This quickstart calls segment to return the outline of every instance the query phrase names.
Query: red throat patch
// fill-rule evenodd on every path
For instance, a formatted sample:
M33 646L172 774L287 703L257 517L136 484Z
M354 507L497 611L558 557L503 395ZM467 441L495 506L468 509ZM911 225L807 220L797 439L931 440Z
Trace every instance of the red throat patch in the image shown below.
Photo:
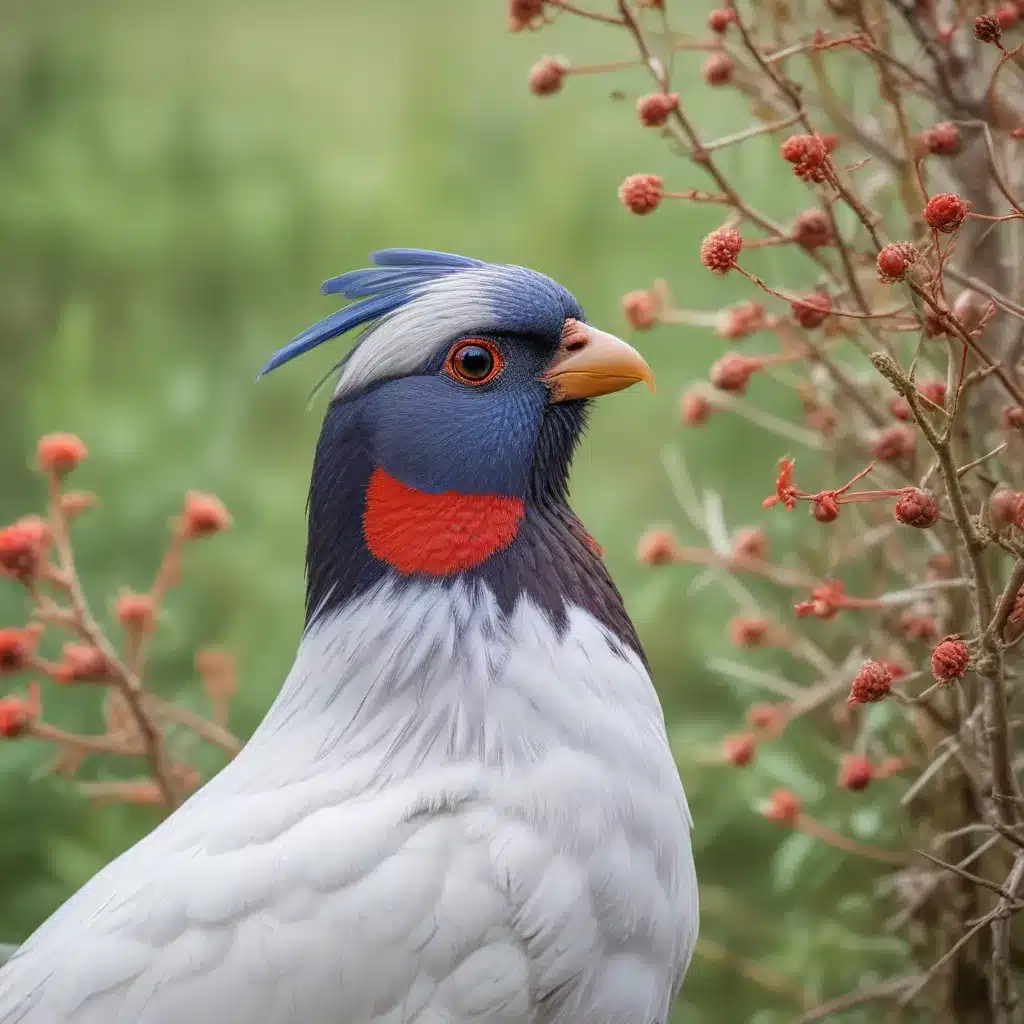
M515 538L525 510L522 500L505 496L467 495L451 492L430 494L409 487L377 467L370 476L363 519L364 536L370 553L404 575L419 573L435 576L445 576L475 567L497 552L508 547Z

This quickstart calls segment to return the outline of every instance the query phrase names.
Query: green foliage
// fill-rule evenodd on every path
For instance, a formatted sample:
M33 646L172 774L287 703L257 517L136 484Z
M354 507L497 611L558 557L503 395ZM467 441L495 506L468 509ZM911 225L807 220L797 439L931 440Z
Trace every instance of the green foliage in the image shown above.
M0 58L0 401L0 520L35 510L42 492L27 466L37 436L52 429L76 431L93 452L74 483L100 492L103 505L75 527L81 566L94 605L105 610L121 585L144 588L156 567L168 520L189 486L217 492L236 516L233 533L188 550L184 583L172 596L151 666L158 691L203 706L191 666L195 648L216 643L238 654L243 685L231 725L242 735L254 729L290 664L301 623L305 490L322 401L307 409L307 391L340 353L319 352L254 386L254 373L278 345L331 308L317 293L318 282L390 244L440 248L542 268L576 291L594 322L622 331L618 295L665 275L680 304L713 309L737 297L735 282L709 277L696 260L699 239L718 223L716 211L669 204L651 218L631 218L614 200L617 183L631 171L654 170L679 187L705 184L634 119L631 102L615 101L606 78L570 80L563 95L539 102L525 90L526 69L544 51L616 57L600 27L508 38L500 5L470 0L377 4L344 0L156 2L40 0L8 12ZM661 448L680 439L675 400L722 344L708 332L664 329L640 340L660 380L656 400L637 390L602 402L573 478L576 506L607 552L651 655L692 803L705 905L704 934L819 997L901 968L901 947L852 937L878 934L870 871L760 819L754 807L776 785L792 786L822 819L868 838L889 826L861 797L835 797L833 753L799 735L800 763L782 746L767 749L746 773L708 764L707 754L742 716L744 704L703 667L707 657L724 653L728 604L709 589L691 595L692 573L640 569L633 561L634 542L647 522L679 518L661 462ZM148 811L87 807L64 785L39 775L49 753L30 744L4 743L0 752L0 941L22 938L99 867L153 826ZM775 546L798 546L802 520L759 512L781 450L775 439L724 419L687 440L694 472L721 487L726 506L769 520ZM698 954L680 1013L691 1024L790 1020L793 1001L741 979L716 959ZM46 690L47 718L73 727L96 726L94 699ZM755 199L783 181L769 141L745 150ZM713 136L729 111L691 67L680 84L706 99L699 128ZM25 611L9 586L0 593L0 622L16 623ZM757 257L785 285L787 257L766 250ZM638 71L614 82L631 95L648 88ZM214 753L197 754L207 773L221 764ZM98 778L121 770L100 761Z

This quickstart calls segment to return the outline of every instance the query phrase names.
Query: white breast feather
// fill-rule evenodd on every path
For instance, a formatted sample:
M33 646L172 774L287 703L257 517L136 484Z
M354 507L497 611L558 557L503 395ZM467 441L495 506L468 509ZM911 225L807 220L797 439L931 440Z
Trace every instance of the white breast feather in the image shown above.
M662 1023L696 941L698 911L685 798L667 744L661 708L640 659L613 651L606 630L578 609L563 635L526 599L505 620L486 589L394 588L385 583L308 633L277 702L242 754L151 835L106 868L44 924L0 974L0 1024L622 1024Z

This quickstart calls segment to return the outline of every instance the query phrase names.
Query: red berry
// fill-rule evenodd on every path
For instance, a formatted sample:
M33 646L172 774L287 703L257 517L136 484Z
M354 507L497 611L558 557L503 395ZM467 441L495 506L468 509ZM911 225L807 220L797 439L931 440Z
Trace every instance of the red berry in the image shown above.
M754 704L747 712L747 723L752 729L776 732L786 723L786 713L783 706L774 704Z
M721 337L732 340L738 340L764 328L766 324L764 306L759 302L749 301L742 304L725 309L720 316L716 328L716 334Z
M866 757L856 754L847 754L843 756L838 778L839 787L853 791L860 791L866 788L875 776L874 767Z
M637 112L642 124L648 127L656 127L664 125L671 113L679 107L679 93L653 93L639 99L637 103Z
M921 257L920 252L910 243L901 242L888 244L881 249L876 260L876 265L879 279L887 284L902 280L911 266L917 263Z
M678 545L675 536L671 531L661 528L655 528L647 531L640 539L637 548L637 560L646 565L655 566L673 563Z
M638 330L647 330L654 326L658 321L660 313L660 302L658 296L651 290L636 290L628 293L622 297L621 304L626 319L632 327Z
M829 523L835 521L839 515L839 509L838 502L834 494L829 493L825 493L814 499L811 505L811 513L816 520L823 523Z
M791 303L791 312L796 322L806 329L814 329L821 325L831 312L831 299L826 293L814 292L793 299Z
M180 526L184 539L189 540L199 539L230 528L233 521L230 514L220 499L213 495L190 490L186 495Z
M1024 526L1024 492L1003 488L999 488L993 492L989 500L990 515L996 528L1005 528L1011 525Z
M759 528L745 527L737 531L732 543L732 551L734 555L742 556L747 558L763 560L767 554L767 539L763 531Z
M1020 429L1024 428L1024 406L1016 405L1012 405L1004 408L1001 415L1001 422L1004 429Z
M931 658L931 671L937 682L946 685L950 684L964 676L970 664L970 654L967 644L957 635L951 635L945 637L933 650Z
M708 397L698 390L690 390L683 394L680 403L680 412L683 423L687 426L700 426L707 422L712 410L712 405Z
M864 663L852 682L851 689L847 700L848 704L871 703L881 701L889 695L894 677L888 664L884 662L871 660Z
M820 209L810 209L802 212L794 219L791 236L794 242L806 249L811 250L832 244L833 240L832 225L828 215Z
M756 738L748 733L726 736L723 742L723 757L726 762L735 766L746 766L753 760L756 750Z
M944 156L953 155L959 152L962 144L960 129L956 124L949 122L940 122L924 132L922 137L925 148L932 154Z
M23 671L30 666L32 656L39 638L38 632L28 629L9 629L0 629L0 674L16 674Z
M744 392L751 376L754 372L761 368L762 363L759 359L748 357L736 352L730 352L714 363L709 370L709 380L715 387L725 391L740 393Z
M735 647L746 648L759 647L767 641L771 633L771 622L765 618L758 616L739 616L731 620L728 630L730 641Z
M705 267L715 273L724 274L736 265L736 260L743 246L743 239L739 232L734 228L723 226L708 234L703 240L700 250L700 259Z
M939 509L935 497L928 491L916 488L908 488L900 497L895 505L894 512L896 520L903 524L922 529L930 528L939 519Z
M764 816L770 820L784 825L796 825L802 810L802 804L798 797L789 790L776 790L763 811Z
M704 66L703 71L704 80L710 85L716 87L725 86L732 81L735 69L735 65L731 57L725 53L716 53L709 57Z
M878 460L888 462L897 462L910 457L914 452L916 447L917 435L914 429L908 425L902 424L895 424L886 428L876 436L871 446L872 455Z
M43 520L35 516L27 516L0 530L0 574L6 574L24 582L35 576L42 567L51 538L50 528Z
M735 14L734 10L727 8L719 8L711 11L708 17L708 25L710 30L718 34L724 34L735 19Z
M929 227L942 233L953 233L961 226L969 211L969 205L957 195L952 193L939 193L929 199L923 211L924 218Z
M565 59L558 57L543 57L532 67L529 76L529 89L536 96L546 96L554 94L561 90L566 76L569 71L569 64Z
M650 174L635 174L626 178L620 186L618 195L621 202L629 211L637 215L645 215L654 211L661 202L663 195L663 183L661 177Z
M543 17L544 0L508 0L508 19L510 31L515 32L534 27Z
M780 148L781 154L786 161L794 165L794 174L803 180L811 182L824 182L827 177L828 146L820 135L798 134L789 137Z
M88 454L87 448L76 435L65 433L56 433L44 436L39 442L37 449L38 465L45 471L61 475L75 468Z

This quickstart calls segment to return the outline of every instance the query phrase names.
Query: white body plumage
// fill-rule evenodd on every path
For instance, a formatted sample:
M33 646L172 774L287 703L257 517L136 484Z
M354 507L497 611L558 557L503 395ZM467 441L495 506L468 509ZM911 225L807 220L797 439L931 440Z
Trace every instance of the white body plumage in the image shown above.
M396 585L386 580L310 628L274 707L242 753L170 819L104 870L37 931L0 974L0 1024L653 1024L664 1021L697 939L698 914L689 815L655 691L641 661L586 612L570 606L568 627L560 630L526 596L505 616L483 583Z

